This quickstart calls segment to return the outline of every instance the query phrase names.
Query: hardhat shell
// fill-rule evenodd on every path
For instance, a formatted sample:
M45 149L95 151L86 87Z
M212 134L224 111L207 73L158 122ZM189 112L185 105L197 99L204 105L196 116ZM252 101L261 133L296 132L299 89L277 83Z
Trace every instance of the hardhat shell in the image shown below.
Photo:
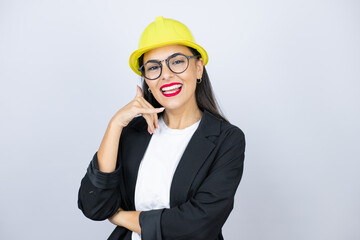
M200 53L202 58L204 62L204 67L208 61L208 56L206 51L200 45L196 44L193 36L189 29L185 25L178 21L171 19L164 18L160 16L156 17L155 21L148 25L141 35L137 50L134 51L130 56L129 63L132 70L137 74L141 76L142 75L139 69L139 65L138 60L141 56L143 54L148 51L159 47L176 44L183 45L191 47L195 49Z

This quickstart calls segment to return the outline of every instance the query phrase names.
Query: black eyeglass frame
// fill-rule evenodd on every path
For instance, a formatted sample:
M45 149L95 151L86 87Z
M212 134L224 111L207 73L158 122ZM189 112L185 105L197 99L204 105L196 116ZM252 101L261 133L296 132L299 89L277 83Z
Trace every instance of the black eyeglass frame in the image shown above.
M202 56L200 55L188 56L182 53L175 53L173 54L167 58L163 60L150 60L148 61L144 64L138 69L141 73L143 77L149 80L155 80L159 78L161 76L162 72L162 66L161 62L166 61L166 64L170 71L176 74L180 74L186 71L189 65L190 59L191 58L197 58ZM171 69L169 65L169 60L174 57L179 56L177 55L181 55L187 58L187 64L186 68L182 71L180 72L176 72ZM160 66L160 72L158 77L154 78L149 78L145 76L143 69L146 64L151 62L156 63Z

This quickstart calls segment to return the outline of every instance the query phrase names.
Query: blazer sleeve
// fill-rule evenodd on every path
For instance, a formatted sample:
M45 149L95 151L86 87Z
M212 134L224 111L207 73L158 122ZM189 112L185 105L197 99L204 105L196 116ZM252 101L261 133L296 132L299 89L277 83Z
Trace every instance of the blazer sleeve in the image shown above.
M87 218L94 220L104 220L114 215L121 204L120 190L118 184L121 178L121 168L117 167L115 171L108 173L101 172L98 168L97 151L93 157L93 158L88 167L86 173L81 182L78 195L78 206L79 208Z
M119 142L119 147L118 152L116 169L110 173L100 172L98 165L97 151L94 155L87 169L87 171L81 182L78 194L78 206L85 216L93 220L104 220L114 215L121 205L121 184L123 184L122 165L121 156L122 140L124 135L127 130L126 126L122 131Z
M142 211L139 217L139 221L141 228L141 236L143 240L183 240L187 239L200 240L212 239L217 236L233 208L234 200L234 196L241 179L243 171L243 165L245 153L245 135L239 128L235 126L228 131L226 139L223 143L215 160L208 174L194 196L184 203L172 208L159 209L146 211Z

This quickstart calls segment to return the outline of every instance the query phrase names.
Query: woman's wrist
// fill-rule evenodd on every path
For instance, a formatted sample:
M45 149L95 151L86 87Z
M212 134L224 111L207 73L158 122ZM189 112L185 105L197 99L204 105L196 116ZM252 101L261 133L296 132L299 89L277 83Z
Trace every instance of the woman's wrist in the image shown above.
M123 127L123 126L120 125L118 120L113 117L110 121L109 124L109 125L113 130L114 128L120 130L118 131L122 131Z
M125 211L123 209L119 208L115 214L111 217L108 220L112 223L119 226L123 226L122 223L123 225L122 220L122 216L120 215L121 211Z
M125 226L125 223L124 214L127 212L122 209L120 207L117 212L119 225L123 227Z

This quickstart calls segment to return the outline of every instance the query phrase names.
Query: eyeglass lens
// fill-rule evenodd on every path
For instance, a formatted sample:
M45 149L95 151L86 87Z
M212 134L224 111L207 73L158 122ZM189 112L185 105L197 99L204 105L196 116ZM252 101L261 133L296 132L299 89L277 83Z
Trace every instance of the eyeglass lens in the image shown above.
M175 73L181 73L185 71L187 69L189 61L187 57L179 54L179 55L172 56L172 57L168 59L169 65L168 65L171 71ZM161 63L157 61L149 61L144 65L143 72L144 76L149 79L154 79L158 78L161 74Z

